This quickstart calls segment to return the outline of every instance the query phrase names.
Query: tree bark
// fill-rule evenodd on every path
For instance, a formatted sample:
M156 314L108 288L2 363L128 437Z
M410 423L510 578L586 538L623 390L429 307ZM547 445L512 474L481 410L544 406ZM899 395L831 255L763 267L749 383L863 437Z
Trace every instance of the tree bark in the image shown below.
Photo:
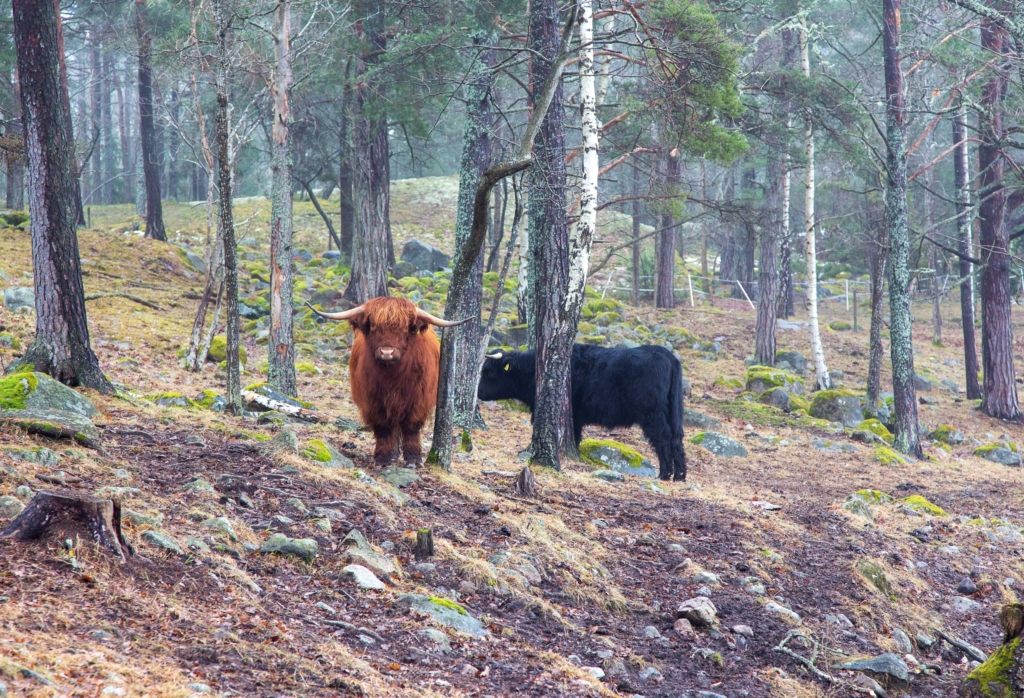
M1010 260L1008 234L1005 225L1004 155L1001 151L1001 141L1004 135L1002 120L1007 83L1001 63L992 68L992 77L982 88L982 113L979 125L979 167L981 176L979 217L980 225L982 332L983 411L991 417L1016 421L1022 420L1015 383L1011 315ZM982 48L994 56L1001 56L1008 48L1008 36L1003 28L989 20L983 20L981 34Z
M180 135L177 127L180 119L180 93L176 85L171 91L170 102L167 108L171 125L168 131L167 165L166 184L166 196L173 201L178 201L179 175L180 168L178 158L180 147Z
M392 255L389 210L389 148L386 113L384 101L385 84L372 73L379 62L379 56L387 49L384 31L384 10L373 3L363 2L369 10L363 22L368 44L358 63L353 142L354 172L354 194L356 205L351 277L344 298L359 305L372 298L387 295L387 273Z
M128 92L123 89L119 71L113 71L113 84L117 95L118 109L118 124L121 153L121 179L123 183L122 202L131 204L135 202L136 193L135 163L131 145L129 120L131 111L126 103Z
M982 399L982 394L978 379L979 367L975 336L974 290L973 265L966 257L974 257L972 234L972 216L970 212L969 161L966 139L967 115L966 105L962 98L952 121L953 141L956 146L954 153L954 184L956 192L957 232L957 246L961 256L959 260L960 300L964 346L965 384L967 399Z
M339 133L340 143L339 172L338 184L339 188L340 228L340 260L342 264L352 265L352 249L354 230L354 215L352 151L351 117L353 110L353 90L350 82L351 58L346 61L345 80L342 92L342 104Z
M474 319L468 323L445 329L441 339L441 356L432 451L429 457L446 469L450 469L453 431L458 427L467 436L475 425L476 409L476 390L480 368L480 326L485 234L473 236L479 184L488 167L491 154L491 126L493 121L491 97L494 76L484 56L476 56L476 62L464 86L467 116L464 132L455 235L455 259L466 272L452 275L445 310L445 320ZM474 48L489 42L489 36L481 34L473 38ZM483 226L487 226L490 190L484 203Z
M883 0L883 48L886 96L887 185L886 190L886 226L889 235L890 259L890 351L893 374L894 414L894 447L904 453L923 458L920 440L915 383L910 303L909 237L906 190L907 178L907 159L904 117L904 80L900 65L901 23L900 13L902 0Z
M807 161L805 187L805 225L806 247L805 252L807 271L807 292L806 301L812 358L815 370L815 385L820 390L830 389L832 385L825 359L819 328L817 289L815 217L815 174L814 157L815 153L814 126L809 110L805 115L805 148ZM800 31L801 68L805 78L810 78L809 39L807 27L803 25Z
M242 412L239 357L240 327L238 308L236 249L232 202L232 160L229 147L230 133L230 101L228 80L230 27L224 0L214 0L215 27L218 38L218 55L215 84L217 108L215 126L217 153L219 207L218 213L223 245L224 267L224 279L226 295L226 333L227 411L236 415Z
M89 45L90 69L89 79L90 87L90 124L89 139L92 145L89 170L90 174L89 181L84 183L85 194L83 203L103 204L101 190L103 184L104 154L101 142L103 89L102 78L102 62L100 40L94 27L88 33L87 38Z
M633 199L632 204L631 287L631 302L634 307L639 307L641 296L640 274L641 258L641 246L640 242L641 232L641 216L640 185L640 172L639 167L633 166L632 193ZM705 249L704 262L706 266L706 247Z
M13 106L11 118L5 122L5 135L12 139L18 147L5 149L5 170L6 178L5 207L9 209L20 210L24 209L25 165L23 122L20 106L20 83L17 69L14 69L10 85L15 102Z
M73 179L73 202L75 213L75 227L84 227L86 223L82 198L81 167L77 160L75 149L75 138L73 128L71 107L64 47L63 28L62 22L58 22L56 38L59 67L59 95L64 113L68 115L65 125L67 143L71 143L71 171ZM59 0L54 0L58 5L59 13ZM31 178L28 185L31 186ZM29 196L33 196L30 191ZM23 122L25 118L23 113Z
M151 62L152 58L152 40L147 24L147 13L146 0L135 0L135 16L138 47L138 85L140 116L140 137L146 198L146 237L160 241L167 241L162 214L160 179L160 154L157 149Z
M533 309L533 332L536 361L536 400L533 414L532 463L559 469L561 456L578 457L573 436L570 393L570 363L575 327L565 310L568 281L569 249L566 207L565 137L562 86L559 81L552 96L552 101L537 134L534 166L530 172L529 221L530 258L529 267ZM534 0L530 7L528 44L532 54L530 72L532 85L543 84L551 71L559 49L558 0Z
M112 101L113 88L112 81L114 70L114 57L109 47L102 54L102 84L101 107L102 113L100 147L103 165L102 174L102 183L100 189L100 201L104 204L114 204L114 186L115 182Z
M67 86L62 77L60 49L62 45L58 3L16 0L13 4L14 36L20 82L20 96L28 164L29 205L34 273L36 317L36 336L19 361L18 365L30 365L66 384L90 387L104 393L113 392L90 345L76 228L74 158L74 141L71 137L69 99L60 93Z
M672 197L676 196L680 174L680 157L676 148L666 154L665 163L665 180L668 199L663 204L667 207L661 216L660 224L661 230L658 235L657 255L655 275L656 279L655 306L659 308L674 308L675 217L673 211L674 201Z
M291 0L277 0L274 13L275 70L272 85L274 107L271 134L273 151L271 168L272 174L272 191L270 271L270 314L268 364L268 381L271 386L287 396L297 396L293 331L292 214L292 167L289 135L290 117L289 98L292 81L290 37L290 20Z
M125 558L125 553L134 554L134 550L124 537L121 528L121 502L117 500L102 499L76 495L39 491L25 509L0 532L0 538L11 538L21 541L30 541L44 538L55 539L63 546L65 540L75 540L84 536L101 546L109 549L121 558Z
M869 361L866 391L866 412L871 415L877 415L881 390L881 373L884 348L881 335L884 323L883 310L884 292L889 245L887 225L883 222L876 239L872 242L874 249L870 256L871 264L871 295L870 299L871 315L869 334Z
M779 158L769 158L766 176L766 193L760 237L759 275L758 282L759 292L754 357L755 363L765 366L774 366L776 350L776 333L778 302L778 276L776 268L776 241L782 237L782 216L783 164Z

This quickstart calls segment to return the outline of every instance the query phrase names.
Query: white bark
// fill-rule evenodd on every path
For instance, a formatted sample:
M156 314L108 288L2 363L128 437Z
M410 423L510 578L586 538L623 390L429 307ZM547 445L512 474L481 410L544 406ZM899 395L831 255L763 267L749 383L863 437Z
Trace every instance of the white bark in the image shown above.
M582 178L579 221L570 234L569 245L569 281L565 302L566 311L575 323L582 307L586 280L588 274L591 248L596 226L599 165L598 144L600 129L597 117L594 61L593 16L592 0L579 0L579 23L580 49L579 69L580 73L580 102L583 152L582 161Z
M807 283L806 305L808 317L812 358L815 370L815 381L819 390L830 389L832 385L825 359L820 334L818 310L816 261L815 210L815 170L814 159L815 151L813 122L809 110L805 115L805 148L807 161L805 187L805 219ZM802 21L800 36L801 66L804 77L810 78L809 41L806 23Z
M600 70L597 87L596 102L598 106L604 104L610 85L610 73L611 55L605 55L602 60ZM606 37L610 35L614 28L614 24L615 14L608 16L604 21L602 27L602 32Z

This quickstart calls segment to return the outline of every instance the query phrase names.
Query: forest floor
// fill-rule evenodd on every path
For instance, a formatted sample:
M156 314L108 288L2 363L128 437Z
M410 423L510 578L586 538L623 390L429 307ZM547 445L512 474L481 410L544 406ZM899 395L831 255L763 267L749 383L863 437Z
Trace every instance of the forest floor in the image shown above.
M721 420L720 432L746 445L747 458L720 458L687 441L688 482L600 481L583 463L568 463L562 472L538 471L539 499L522 499L511 486L530 436L529 415L486 403L482 410L489 429L475 433L473 452L458 454L450 473L428 468L400 491L371 464L372 435L333 426L334 417L358 418L349 396L346 351L317 351L313 372L300 374L299 390L329 421L291 426L301 443L320 438L354 461L356 469L332 469L298 456L267 451L274 428L204 410L158 406L144 397L171 390L187 395L224 388L213 364L197 375L181 370L175 355L187 339L202 281L172 247L141 239L116 228L129 211L92 208L95 230L79 234L87 294L124 292L157 304L158 312L119 295L88 302L94 347L108 376L140 397L128 401L86 393L101 411L102 452L0 428L0 497L23 487L47 489L38 476L63 471L79 492L122 486L127 508L140 514L125 530L138 553L123 562L82 544L73 557L53 542L0 541L0 678L11 696L424 696L585 695L810 697L853 695L854 673L831 669L832 664L892 651L913 656L911 684L888 691L898 696L953 696L971 661L946 642L923 648L938 630L991 653L1000 643L999 608L1017 599L1024 580L1024 501L1020 471L973 456L976 446L1000 439L1024 442L1024 429L987 418L960 394L937 388L922 393L921 420L928 429L951 423L967 437L949 452L930 443L925 461L887 465L845 431L745 402L718 377L743 378L756 323L745 301L726 300L672 311L625 308L626 321L683 328L721 347L716 354L680 348L693 396L687 406ZM933 378L963 382L957 305L949 299L944 347L931 345L930 307L915 307L915 362ZM345 535L354 529L397 564L383 591L361 591L346 574ZM826 355L848 389L864 387L868 350L866 310L859 331L824 331ZM486 635L474 638L405 608L398 597L407 592L448 599L482 622ZM2 285L32 285L29 234L4 228L0 233ZM447 199L434 211L422 191L396 205L400 235L426 235L449 219ZM714 630L674 631L675 609L700 591L709 592L721 622ZM312 561L255 552L264 539L277 532L318 541L319 553ZM182 237L202 235L195 208L168 205L168 227ZM864 488L883 491L896 501L870 505L868 517L841 508L849 495ZM585 437L618 439L657 461L636 428L607 432L588 427ZM34 317L0 309L0 330L30 341ZM426 566L412 556L415 530L432 528L437 552ZM155 548L141 536L154 529L193 546L182 556ZM15 457L29 447L50 447L61 459L50 468ZM779 329L779 348L806 352L806 331ZM239 207L264 255L267 226L242 203ZM795 629L807 635L786 645L832 679L812 674L803 662L775 648ZM899 500L917 494L944 509L945 516L922 514ZM237 541L201 525L221 515L231 522ZM251 382L266 347L247 340ZM300 242L315 251L316 220L300 226ZM825 304L824 323L849 317L843 304ZM409 209L420 206L439 223L417 224ZM888 586L872 584L865 562L883 572ZM182 488L199 478L214 485L214 492ZM977 592L958 593L963 578L972 578ZM1024 313L1015 305L1013 322L1020 329Z

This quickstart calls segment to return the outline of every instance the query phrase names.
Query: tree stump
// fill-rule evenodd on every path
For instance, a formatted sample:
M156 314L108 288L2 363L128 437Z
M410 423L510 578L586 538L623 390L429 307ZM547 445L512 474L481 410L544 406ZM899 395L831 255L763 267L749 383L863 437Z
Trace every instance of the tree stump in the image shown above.
M434 543L431 529L417 529L417 539L415 549L415 555L417 559L425 559L434 555Z
M11 538L22 541L38 540L44 538L54 538L59 540L74 539L78 536L86 536L101 546L110 550L123 559L126 551L130 555L134 554L134 550L124 537L121 528L121 501L95 498L71 492L65 494L43 491L39 491L25 509L0 532L0 538Z
M514 480L514 491L519 495L524 497L533 498L537 497L538 493L538 488L535 476L529 466L525 466Z

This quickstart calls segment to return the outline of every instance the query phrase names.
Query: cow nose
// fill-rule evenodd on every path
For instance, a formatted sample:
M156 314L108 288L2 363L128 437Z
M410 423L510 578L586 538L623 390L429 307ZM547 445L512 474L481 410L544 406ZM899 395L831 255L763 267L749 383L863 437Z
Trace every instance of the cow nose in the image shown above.
M394 348L381 348L380 350L381 358L385 360L391 360L394 356Z

